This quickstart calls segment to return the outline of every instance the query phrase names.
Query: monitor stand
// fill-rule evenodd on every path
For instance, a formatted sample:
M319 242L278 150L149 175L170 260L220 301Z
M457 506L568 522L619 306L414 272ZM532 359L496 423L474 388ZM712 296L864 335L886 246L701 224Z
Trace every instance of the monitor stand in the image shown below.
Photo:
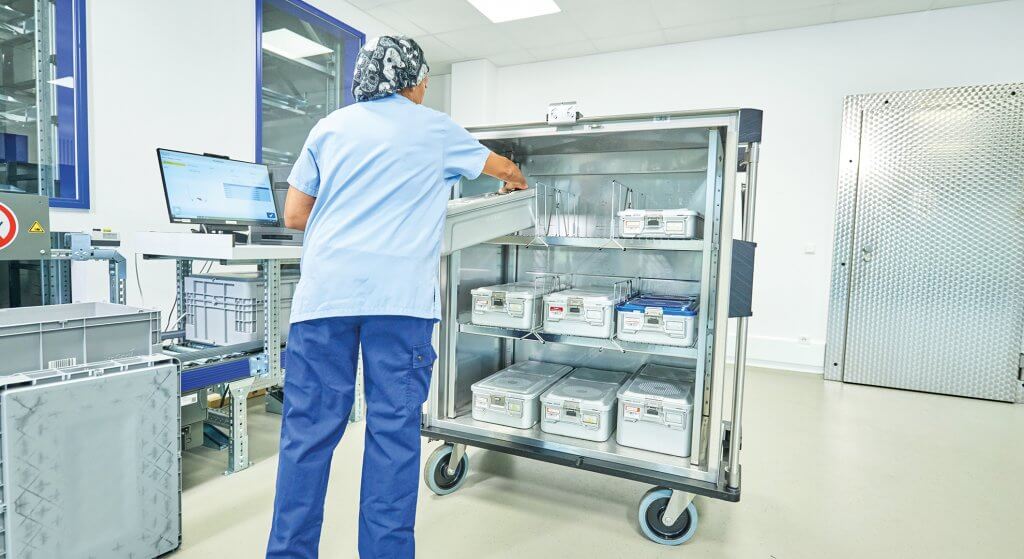
M232 235L234 245L244 245L249 243L249 228L244 226L216 225L201 225L199 233Z

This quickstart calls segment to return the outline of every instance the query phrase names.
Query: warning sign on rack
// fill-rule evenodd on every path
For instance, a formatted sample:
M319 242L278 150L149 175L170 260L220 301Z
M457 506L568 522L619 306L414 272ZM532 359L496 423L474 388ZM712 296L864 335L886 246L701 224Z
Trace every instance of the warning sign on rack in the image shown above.
M27 232L38 234L45 233L44 229L38 220L35 220Z
M17 236L19 228L17 218L13 211L6 204L0 203L0 250L3 250L13 243Z

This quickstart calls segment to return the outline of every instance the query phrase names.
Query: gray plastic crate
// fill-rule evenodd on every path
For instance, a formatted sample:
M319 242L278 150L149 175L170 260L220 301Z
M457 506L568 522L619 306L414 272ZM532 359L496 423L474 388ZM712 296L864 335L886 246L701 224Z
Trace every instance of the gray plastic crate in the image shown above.
M262 340L265 332L264 311L264 289L265 283L260 274L253 272L237 272L235 273L195 275L187 277L185 283L185 306L186 310L185 331L187 340L212 345L231 345ZM282 333L282 339L286 341L289 328L292 299L300 277L296 274L282 274L280 285L279 327Z
M106 303L81 303L77 304L0 309L0 375L101 361L156 353L155 348L159 345L161 328L159 311Z
M152 559L179 548L181 540L180 410L177 365L170 357L153 355L93 363L85 365L0 376L0 477L4 484L0 493L0 526L7 527L0 537L0 559L47 559L61 557L100 557L112 559Z

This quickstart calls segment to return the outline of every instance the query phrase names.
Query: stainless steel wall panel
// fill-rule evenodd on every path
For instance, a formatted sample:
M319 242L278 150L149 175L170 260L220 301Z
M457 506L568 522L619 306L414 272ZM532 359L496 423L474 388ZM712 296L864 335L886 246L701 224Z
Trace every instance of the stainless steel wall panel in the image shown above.
M837 226L836 267L831 320L828 370L840 370L843 381L1014 402L1021 393L1017 376L1024 323L1024 83L863 96L852 103L859 129L858 158L845 157L841 164L857 161L855 193L850 197L850 171L842 171L839 220L848 222ZM844 348L838 353L842 328L843 297L847 297Z
M860 154L861 106L865 96L850 96L845 99L842 128L834 237L834 246L829 307L829 317L826 335L826 350L824 368L825 379L843 381L843 372L846 338L847 314L853 232Z

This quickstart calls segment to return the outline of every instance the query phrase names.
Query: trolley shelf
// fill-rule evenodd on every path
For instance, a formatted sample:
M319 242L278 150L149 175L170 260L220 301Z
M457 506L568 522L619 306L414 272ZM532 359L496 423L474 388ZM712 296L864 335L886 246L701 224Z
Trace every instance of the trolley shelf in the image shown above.
M706 472L691 465L689 459L671 456L618 445L613 437L605 442L595 442L545 433L538 426L523 430L477 421L467 414L454 419L445 419L423 428L422 433L425 437L491 450L495 450L528 458L565 465L618 477L731 501L739 501L740 491L729 491Z
M551 236L547 237L536 237L525 235L509 235L490 240L489 244L517 246L530 246L534 248L545 248L545 243L550 246L622 250L652 250L675 251L690 251L699 252L704 250L706 241L699 239L693 240L671 239L592 238Z
M630 342L614 339L595 338L552 334L547 333L472 324L470 313L462 313L459 318L459 332L464 333L525 341L531 341L547 343L555 343L580 347L585 347L654 355L698 359L698 349L694 347L687 348Z

